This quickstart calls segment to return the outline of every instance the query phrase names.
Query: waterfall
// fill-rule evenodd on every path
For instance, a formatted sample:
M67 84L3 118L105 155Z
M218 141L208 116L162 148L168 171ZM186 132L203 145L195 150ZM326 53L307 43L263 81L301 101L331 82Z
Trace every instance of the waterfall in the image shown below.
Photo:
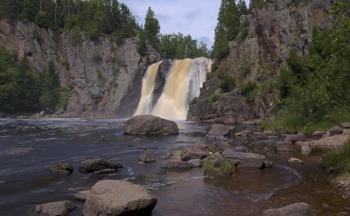
M187 114L189 108L189 104L194 98L199 96L201 87L206 79L207 72L210 72L211 60L204 58L175 60L172 64L166 78L165 84L160 96L156 102L152 105L153 94L154 87L156 84L156 79L159 68L162 62L155 63L149 67L143 79L141 96L139 104L134 115L146 114L150 114L173 120L186 120Z
M151 112L152 106L151 108L152 100L152 95L155 84L156 77L159 67L162 62L161 61L154 64L153 64L148 68L142 81L142 88L140 101L134 115L148 114Z

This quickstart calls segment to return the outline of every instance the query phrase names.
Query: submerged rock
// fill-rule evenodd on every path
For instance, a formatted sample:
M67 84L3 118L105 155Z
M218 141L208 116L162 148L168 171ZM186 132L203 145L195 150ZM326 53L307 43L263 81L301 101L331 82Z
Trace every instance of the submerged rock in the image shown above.
M92 188L89 195L87 197L85 204L83 208L83 216L95 216L97 215L102 216L134 215L132 216L150 216L152 211L155 206L157 202L157 198L149 194L144 187L124 181L114 180L104 180L96 183Z
M168 162L162 165L161 168L164 169L191 169L197 167L192 164L188 162L182 161L168 161Z
M303 162L301 159L293 157L291 157L288 161L288 163L297 163L302 164Z
M69 201L60 201L58 202L51 202L37 205L34 207L35 213L36 215L45 216L64 216L68 215L69 212L73 211L76 207Z
M163 119L159 117L148 115L142 115L140 116L136 116L132 118L129 119L125 124L124 129L124 133L127 135L177 135L179 134L179 130L177 125L175 122L164 119Z
M72 174L74 170L73 166L71 164L67 163L59 163L61 164L52 165L47 168L50 172L55 174L60 175L66 176Z
M272 209L266 210L263 212L263 216L315 216L314 212L310 205L309 205L306 203L296 203L277 209Z
M148 150L147 150L140 156L139 161L145 163L151 163L156 161L156 157L154 153L152 151Z
M198 148L189 148L191 149L186 149L181 152L181 160L184 161L189 161L195 159L201 159L205 158L208 154L207 152L202 150Z
M223 156L228 159L234 160L239 162L239 166L242 167L247 167L262 168L266 166L265 162L266 158L264 155L261 155L253 153L238 152L233 150L234 149L227 149L223 152Z
M115 171L123 167L121 164L113 160L94 159L90 159L82 161L81 162L79 167L79 171L82 173L91 173L100 171L105 170L113 170Z

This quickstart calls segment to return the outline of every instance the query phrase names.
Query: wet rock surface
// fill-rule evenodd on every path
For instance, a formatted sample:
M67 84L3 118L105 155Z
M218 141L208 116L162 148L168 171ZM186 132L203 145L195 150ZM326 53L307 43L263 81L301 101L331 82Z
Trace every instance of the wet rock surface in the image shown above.
M62 163L58 164L52 165L47 168L50 172L58 175L67 176L73 173L74 169L73 165L69 163Z
M44 216L64 216L68 215L68 213L72 211L76 208L71 201L60 201L58 202L53 202L36 205L34 208L35 215Z
M163 119L159 117L148 115L142 115L140 116L136 116L129 119L125 124L124 129L124 133L127 135L178 135L179 131L177 124L175 122L164 119Z
M113 171L117 171L118 169L123 168L123 165L118 162L114 160L95 159L87 159L89 160L84 160L80 162L79 169L80 172L83 173L92 173L105 170Z
M149 194L144 187L124 181L112 180L104 180L96 183L92 188L86 200L83 210L83 216L94 216L98 215L105 216L133 215L138 216L150 216L152 211L155 206L157 202L157 198Z

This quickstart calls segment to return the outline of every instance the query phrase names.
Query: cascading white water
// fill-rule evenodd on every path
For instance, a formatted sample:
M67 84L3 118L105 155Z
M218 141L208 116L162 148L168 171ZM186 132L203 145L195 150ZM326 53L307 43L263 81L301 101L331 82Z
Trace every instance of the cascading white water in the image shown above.
M137 109L134 115L149 114L152 110L152 106L151 108L152 102L152 94L154 89L155 83L156 78L159 67L162 62L162 61L156 63L149 66L144 77L142 81L142 88L140 101L138 105Z
M204 58L192 59L176 60L171 67L166 80L163 91L159 98L153 107L152 106L153 92L158 69L161 63L159 62L150 66L147 71L143 80L141 98L137 109L134 115L150 114L173 120L185 120L189 108L189 104L194 98L199 96L201 87L206 79L207 72L210 72L211 64L211 60Z

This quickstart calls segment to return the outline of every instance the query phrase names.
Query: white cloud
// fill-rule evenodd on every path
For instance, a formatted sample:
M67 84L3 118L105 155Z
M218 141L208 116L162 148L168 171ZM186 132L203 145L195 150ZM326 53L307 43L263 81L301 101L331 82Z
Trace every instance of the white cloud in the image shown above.
M220 4L220 0L122 0L123 3L126 3L136 16L139 22L142 23L148 7L150 6L155 11L156 15L160 22L161 26L161 33L175 33L180 32L184 34L189 34L194 38L205 41L211 46L213 42L215 28L217 21L217 16Z

